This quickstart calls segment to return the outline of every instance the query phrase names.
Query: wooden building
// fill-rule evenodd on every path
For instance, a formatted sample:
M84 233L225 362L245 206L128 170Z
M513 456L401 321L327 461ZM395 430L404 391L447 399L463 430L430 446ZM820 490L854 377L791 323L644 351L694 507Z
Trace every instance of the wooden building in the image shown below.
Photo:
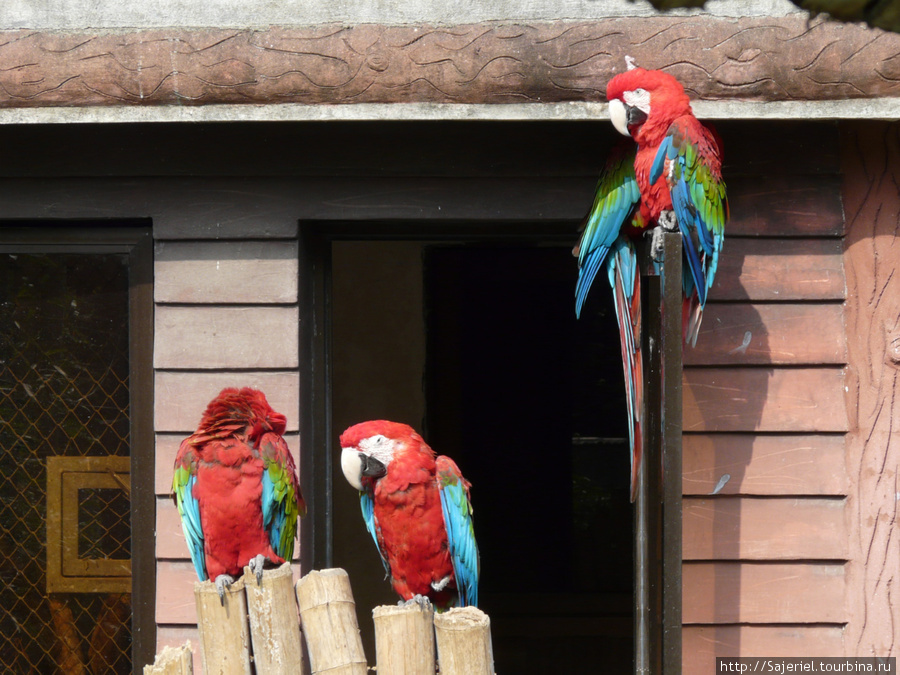
M222 386L257 385L286 418L310 513L301 525L298 570L337 565L350 569L364 633L370 607L394 601L356 510L355 495L336 471L337 432L362 418L394 417L421 427L439 452L454 455L471 480L483 563L484 607L491 614L498 673L542 672L565 655L566 673L632 672L631 520L624 446L621 374L610 309L598 291L581 323L572 314L575 262L569 253L614 131L605 118L604 86L630 57L678 76L723 137L732 221L696 350L685 351L683 381L683 673L709 673L717 656L897 656L900 618L894 585L900 572L897 527L900 391L900 36L791 12L759 17L733 15L660 15L644 10L592 17L550 8L538 15L423 21L287 21L189 28L183 23L88 27L0 12L0 161L0 245L4 263L0 534L5 588L0 650L36 667L123 673L195 635L194 574L169 492L173 454ZM81 517L90 507L93 492L130 524L125 563L102 546L117 530L91 535ZM114 352L115 386L98 376L81 386L72 368L89 373ZM102 456L130 457L128 501L115 507L124 472ZM85 421L111 406L123 414L91 430ZM70 338L78 359L57 363L58 340ZM98 616L119 628L98 632L89 619ZM71 466L46 460L59 454L81 457ZM101 387L110 397L79 408ZM119 429L115 450L108 450L107 429Z

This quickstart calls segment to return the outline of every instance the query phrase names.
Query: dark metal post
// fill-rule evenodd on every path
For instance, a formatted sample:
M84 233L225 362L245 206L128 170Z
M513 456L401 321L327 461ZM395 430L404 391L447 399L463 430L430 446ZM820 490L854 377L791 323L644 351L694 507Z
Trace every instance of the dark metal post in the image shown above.
M642 351L644 368L643 433L643 457L639 473L639 487L635 502L634 574L635 596L634 630L635 634L635 673L639 675L659 675L661 671L661 621L662 617L661 530L660 472L653 468L661 465L660 447L661 415L661 378L660 345L661 318L660 277L652 270L648 249L641 254L642 270Z
M680 675L682 668L682 398L682 371L683 349L682 324L682 239L679 233L665 233L664 238L664 258L661 277L661 338L662 390L661 394L662 434L662 473L663 520L662 524L663 568L663 631L662 640L663 674L668 675Z
M309 511L300 528L300 562L303 573L332 566L332 468L333 448L329 442L331 411L329 402L331 398L328 351L330 325L327 316L330 296L327 290L330 285L329 280L330 241L307 223L301 230L299 250L300 270L300 363L305 364L301 371L301 391L305 393L305 400L300 411L300 434L304 450L299 453L301 486Z
M643 459L639 479L639 490L635 505L635 673L641 675L681 675L681 574L682 554L681 509L682 473L681 448L682 413L681 390L682 362L681 311L681 236L676 233L665 233L663 237L663 259L657 272L650 257L649 246L640 252L642 272L642 344L644 368L644 428Z

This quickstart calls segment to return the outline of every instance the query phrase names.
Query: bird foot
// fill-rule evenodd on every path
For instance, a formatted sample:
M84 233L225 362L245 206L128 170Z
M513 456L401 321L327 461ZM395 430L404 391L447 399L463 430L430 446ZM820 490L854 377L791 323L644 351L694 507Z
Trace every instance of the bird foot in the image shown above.
M674 232L678 231L678 225L676 217L673 210L662 210L657 220L658 224L667 232Z
M265 563L269 560L264 555L260 554L253 558L248 562L248 566L255 575L259 586L261 584Z
M397 606L410 606L414 604L419 606L422 610L427 611L432 608L432 604L429 598L420 594L417 594L410 599L405 601L399 601Z
M223 574L215 578L215 586L220 599L221 606L224 606L224 598L225 588L231 586L234 582L234 578L229 575Z

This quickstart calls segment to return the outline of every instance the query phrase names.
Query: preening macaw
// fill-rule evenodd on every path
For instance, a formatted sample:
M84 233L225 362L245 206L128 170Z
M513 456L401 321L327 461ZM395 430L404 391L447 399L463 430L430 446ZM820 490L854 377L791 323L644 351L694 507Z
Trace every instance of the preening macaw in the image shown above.
M195 432L181 443L174 464L173 492L194 567L200 580L214 579L221 599L225 590L248 564L260 583L265 562L279 565L292 558L298 518L306 513L293 458L283 438L286 422L285 416L272 410L261 390L246 388L225 388L208 405Z
M695 345L708 292L714 280L729 212L721 168L722 144L714 129L694 118L689 99L680 83L666 72L636 68L627 58L629 69L611 79L607 86L610 115L616 130L635 141L624 141L614 148L601 174L592 207L586 219L581 241L576 249L579 261L579 275L576 287L576 312L578 316L598 271L605 266L614 294L625 376L632 461L631 500L635 499L641 454L641 420L642 374L640 347L640 276L631 239L643 230L659 226L682 233L684 258L682 323L684 343Z
M470 483L464 478L453 460L445 456L438 456L409 425L382 420L359 423L347 429L340 437L342 470L348 482L359 491L363 517L367 528L375 543L394 590L407 602L426 596L439 611L455 606L477 605L480 567L469 498Z

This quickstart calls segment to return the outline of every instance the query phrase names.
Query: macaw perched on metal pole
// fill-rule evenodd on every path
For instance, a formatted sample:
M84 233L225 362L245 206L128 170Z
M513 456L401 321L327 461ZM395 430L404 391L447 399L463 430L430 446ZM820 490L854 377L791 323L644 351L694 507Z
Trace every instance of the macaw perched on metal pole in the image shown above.
M480 568L479 556L474 534L471 504L469 498L470 484L463 476L453 460L445 456L438 456L409 425L383 420L362 422L349 428L340 437L342 470L348 482L359 491L363 517L367 528L375 543L394 589L405 602L421 602L425 597L440 611L456 606L477 606Z
M724 228L729 216L725 186L722 176L722 141L712 126L700 122L693 114L689 99L682 86L672 75L661 71L631 67L608 82L607 90L611 119L619 132L634 139L637 145L634 167L640 195L640 213L643 221L681 232L687 271L684 276L684 339L686 344L695 345L708 292L713 283L724 238Z
M175 459L173 491L193 564L200 580L214 579L221 600L224 596L224 588L242 574L244 565L249 565L260 584L265 563L279 565L292 558L298 518L305 515L306 511L293 458L283 438L286 424L285 416L272 410L261 390L246 388L225 388L208 405L195 432L181 443Z
M666 72L636 68L627 56L628 70L611 79L607 87L610 115L615 128L635 142L624 141L613 148L599 179L593 205L585 221L583 235L575 251L579 261L579 275L576 287L576 312L578 316L598 271L605 266L614 294L625 376L631 455L631 500L635 499L641 455L642 373L640 346L640 277L632 238L651 228L677 229L682 233L684 257L682 324L685 344L695 345L709 289L714 280L728 216L728 206L721 169L722 142L715 130L694 118L689 99L680 83Z

